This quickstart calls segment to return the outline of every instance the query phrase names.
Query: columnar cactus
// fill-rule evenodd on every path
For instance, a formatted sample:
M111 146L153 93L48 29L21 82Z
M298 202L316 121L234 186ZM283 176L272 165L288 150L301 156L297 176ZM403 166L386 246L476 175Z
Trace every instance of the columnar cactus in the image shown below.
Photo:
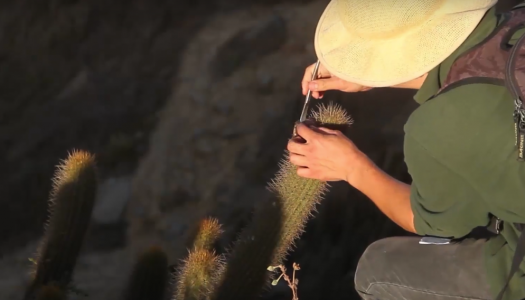
M297 168L290 163L287 154L280 164L280 170L268 186L274 197L263 203L255 212L253 221L241 234L228 260L227 266L219 287L213 297L214 300L237 299L256 299L264 288L270 281L273 274L267 272L267 267L280 265L298 237L303 232L305 224L315 210L316 205L320 202L328 187L327 183L318 180L302 178L297 175ZM340 127L350 125L353 121L339 105L331 104L327 106L321 105L312 116L315 121L326 127Z
M133 270L128 283L122 300L160 300L164 299L166 289L168 281L168 259L166 254L161 248L153 246L140 255Z
M175 289L170 296L174 300L255 300L276 275L268 271L281 264L303 231L306 223L316 210L316 206L322 199L329 186L326 182L299 177L295 166L289 162L287 152L285 157L280 163L280 169L268 186L271 198L261 203L255 210L252 221L241 233L229 254L227 265L223 255L215 254L214 245L222 232L219 222L213 218L204 219L199 225L193 239L189 254L176 274ZM26 293L25 300L66 300L66 291L71 288L72 275L91 216L96 194L97 182L94 157L85 151L73 151L57 169L50 201L50 216L44 237L39 249L33 280ZM139 258L124 294L123 300L160 300L164 298L167 284L168 268L167 256L160 248L152 247ZM335 129L341 129L351 124L352 120L339 105L319 106L311 117L318 125Z
M49 202L49 219L46 225L44 238L41 242L35 261L34 277L26 293L26 299L33 299L38 288L44 285L53 284L64 290L68 289L71 282L76 261L89 225L96 195L97 181L94 156L87 152L75 150L69 154L68 158L61 163L58 167L53 181L54 185Z
M36 300L66 300L66 296L65 294L59 287L51 285L47 285L39 288L39 289L36 296Z
M196 249L202 249L212 251L215 243L223 232L222 228L217 219L209 217L202 220L198 225L197 231L194 236L193 243L193 247Z
M173 295L173 300L209 300L212 292L216 286L224 269L224 261L222 257L215 254L213 247L214 244L222 232L219 222L213 218L207 218L202 221L194 238L193 249L191 249L181 268L178 271L177 276L176 289Z

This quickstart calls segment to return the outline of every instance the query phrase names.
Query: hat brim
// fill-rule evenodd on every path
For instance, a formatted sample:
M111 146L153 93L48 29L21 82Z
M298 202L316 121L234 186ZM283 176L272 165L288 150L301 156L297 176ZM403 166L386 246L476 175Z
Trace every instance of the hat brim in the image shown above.
M326 8L318 23L314 40L315 51L318 58L330 73L344 80L370 87L384 87L397 85L419 77L431 70L453 53L468 37L479 23L489 8L444 16L430 20L425 23L416 30L409 31L395 38L383 39L374 39L360 36L355 33L349 33L339 19L335 1L331 1Z

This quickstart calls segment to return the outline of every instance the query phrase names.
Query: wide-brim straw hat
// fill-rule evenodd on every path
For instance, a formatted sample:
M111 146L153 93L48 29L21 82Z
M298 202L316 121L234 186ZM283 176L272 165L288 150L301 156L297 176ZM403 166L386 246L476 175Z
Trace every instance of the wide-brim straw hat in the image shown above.
M497 0L331 0L319 20L315 34L315 49L318 59L332 74L344 80L370 87L383 87L396 85L418 78L438 65L457 49L467 38L477 26L487 11L496 4Z

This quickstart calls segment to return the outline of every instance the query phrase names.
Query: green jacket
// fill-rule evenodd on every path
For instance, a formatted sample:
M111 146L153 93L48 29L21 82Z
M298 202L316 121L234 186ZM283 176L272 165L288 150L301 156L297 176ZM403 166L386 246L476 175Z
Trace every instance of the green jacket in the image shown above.
M525 223L525 162L518 162L512 114L514 109L512 96L505 87L482 83L464 84L430 100L444 81L453 62L459 55L484 39L495 29L499 21L494 8L489 11L469 38L448 58L429 73L423 85L414 98L420 105L411 115L405 125L405 160L413 180L411 191L411 203L414 214L415 227L418 234L459 238L465 236L475 227L488 225L490 212L508 222ZM500 236L488 240L485 253L488 278L495 297L503 286L509 271L519 232L507 222ZM525 262L514 276L503 299L525 299ZM514 34L511 43L515 42L525 31L524 28Z

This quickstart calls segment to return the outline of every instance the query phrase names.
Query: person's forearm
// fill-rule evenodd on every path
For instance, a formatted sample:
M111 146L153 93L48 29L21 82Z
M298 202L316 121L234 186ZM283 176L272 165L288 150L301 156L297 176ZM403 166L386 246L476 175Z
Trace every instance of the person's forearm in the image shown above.
M370 161L365 159L362 166L359 167L360 171L355 174L351 184L372 200L381 211L394 222L409 232L415 233L415 229L413 221L413 213L410 202L410 185L404 183L395 179L384 172Z

